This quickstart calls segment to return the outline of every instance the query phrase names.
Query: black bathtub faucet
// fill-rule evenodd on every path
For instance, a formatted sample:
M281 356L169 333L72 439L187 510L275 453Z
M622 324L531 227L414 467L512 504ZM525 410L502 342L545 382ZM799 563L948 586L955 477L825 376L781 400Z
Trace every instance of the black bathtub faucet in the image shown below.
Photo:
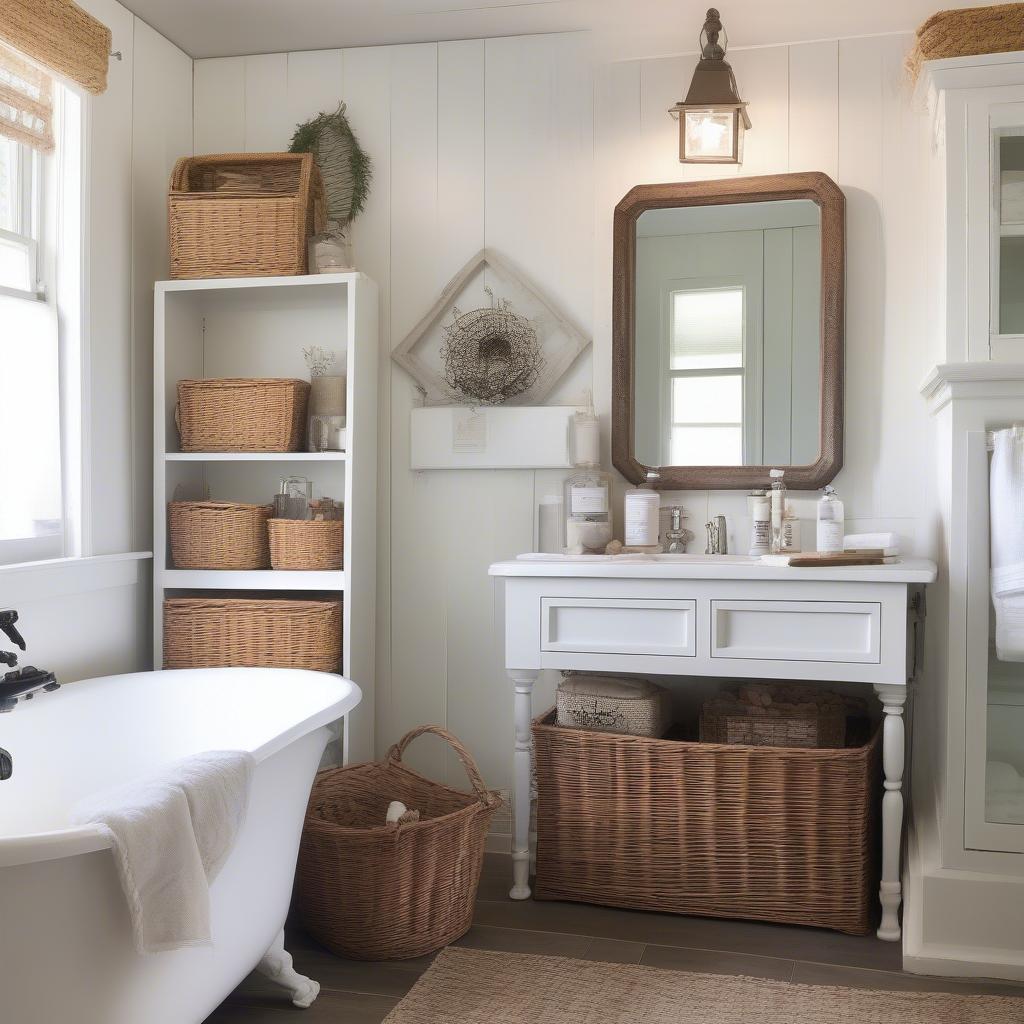
M0 664L13 669L0 677L0 713L12 711L19 701L31 699L39 691L48 692L58 689L59 685L53 673L30 666L14 669L18 662L18 653L0 650ZM23 652L27 644L15 625L18 620L18 612L14 610L0 610L0 631ZM10 778L13 771L12 755L0 747L0 782Z

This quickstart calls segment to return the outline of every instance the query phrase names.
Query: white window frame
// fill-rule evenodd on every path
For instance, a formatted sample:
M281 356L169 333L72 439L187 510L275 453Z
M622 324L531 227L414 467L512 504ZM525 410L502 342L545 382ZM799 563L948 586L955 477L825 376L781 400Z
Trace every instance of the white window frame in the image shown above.
M696 277L665 281L663 288L662 364L663 368L662 423L664 451L671 455L674 426L718 428L740 427L742 439L742 465L751 463L751 455L756 452L760 463L762 410L761 405L762 375L760 353L756 345L751 344L748 336L747 303L748 282L742 277ZM681 292L702 292L738 290L742 293L742 312L741 367L707 367L675 370L672 366L673 296ZM690 379L709 376L741 376L743 421L690 422L676 423L673 416L673 383L676 378Z
M87 377L85 325L86 151L88 106L84 99L57 83L54 92L56 154L49 159L22 144L19 166L19 218L15 238L30 246L31 266L36 288L29 291L0 286L0 293L20 301L50 303L57 316L60 402L62 530L50 536L0 539L0 576L37 561L59 565L88 556L84 498L88 438L84 426L85 384ZM47 209L56 213L51 219L46 216ZM31 191L24 186L31 180ZM13 233L3 230L5 238Z
M23 143L15 143L18 154L16 175L18 198L15 208L17 216L15 230L0 228L0 238L21 248L27 253L30 278L34 286L30 289L19 289L0 284L0 293L11 297L45 301L47 295L40 257L41 241L44 229L43 199L46 185L44 178L44 157Z

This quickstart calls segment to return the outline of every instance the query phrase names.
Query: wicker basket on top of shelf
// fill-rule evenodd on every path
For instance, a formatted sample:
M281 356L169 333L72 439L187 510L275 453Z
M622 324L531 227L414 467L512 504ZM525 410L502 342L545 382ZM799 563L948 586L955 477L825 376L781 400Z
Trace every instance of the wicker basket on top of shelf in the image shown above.
M337 570L343 568L343 551L344 523L340 520L302 520L271 518L268 523L271 566L276 570Z
M335 599L271 599L216 596L167 598L164 602L164 668L184 668L229 666L298 668L329 672L340 671L342 650L342 601Z
M172 173L168 198L168 219L171 278L208 278L295 275L308 272L308 238L322 231L326 222L326 205L320 173L311 154L263 153L205 155L179 159Z
M224 379L186 379L178 381L176 418L182 452L292 452L300 450L304 439L310 383L297 379L228 378Z
M273 506L209 501L173 501L168 504L169 535L174 568L181 569L248 570L267 569L271 564L267 522L273 512Z

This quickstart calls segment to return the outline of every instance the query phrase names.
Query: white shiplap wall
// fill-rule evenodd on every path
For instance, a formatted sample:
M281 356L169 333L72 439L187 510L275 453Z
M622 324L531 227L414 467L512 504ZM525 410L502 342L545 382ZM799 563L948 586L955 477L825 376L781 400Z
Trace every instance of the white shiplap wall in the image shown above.
M416 402L415 388L388 356L454 273L482 245L496 247L544 286L595 342L551 399L575 401L592 381L605 425L610 404L611 234L613 205L633 184L738 173L732 168L688 168L678 164L676 126L666 113L689 81L693 56L594 65L587 35L566 34L205 60L195 62L195 152L285 148L293 125L344 98L357 134L375 162L369 206L355 224L356 262L382 286L380 535L377 658L377 753L409 727L427 720L445 723L471 745L491 785L507 786L510 775L511 703L501 669L496 595L486 573L488 562L532 547L536 498L558 485L558 474L526 471L410 472L408 412ZM925 149L901 67L906 37L878 37L754 49L729 53L753 119L742 174L822 169L843 185L848 203L847 465L837 482L852 528L897 528L919 550L927 550L931 511L927 421L915 388L926 367L920 195ZM735 491L684 495L697 530L711 513L726 513L743 538L745 502ZM459 778L457 765L434 745L414 759L422 767ZM813 497L800 502L813 517ZM537 708L551 693L542 686Z

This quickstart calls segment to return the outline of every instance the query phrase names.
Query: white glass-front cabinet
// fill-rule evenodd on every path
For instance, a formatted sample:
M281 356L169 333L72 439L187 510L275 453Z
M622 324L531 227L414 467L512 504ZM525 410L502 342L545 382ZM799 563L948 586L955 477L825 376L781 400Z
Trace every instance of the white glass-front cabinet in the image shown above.
M998 661L994 646L994 613L990 596L990 548L988 491L990 458L987 449L985 430L967 432L967 493L975 498L968 502L966 705L965 842L967 849L1024 853L1024 662Z

